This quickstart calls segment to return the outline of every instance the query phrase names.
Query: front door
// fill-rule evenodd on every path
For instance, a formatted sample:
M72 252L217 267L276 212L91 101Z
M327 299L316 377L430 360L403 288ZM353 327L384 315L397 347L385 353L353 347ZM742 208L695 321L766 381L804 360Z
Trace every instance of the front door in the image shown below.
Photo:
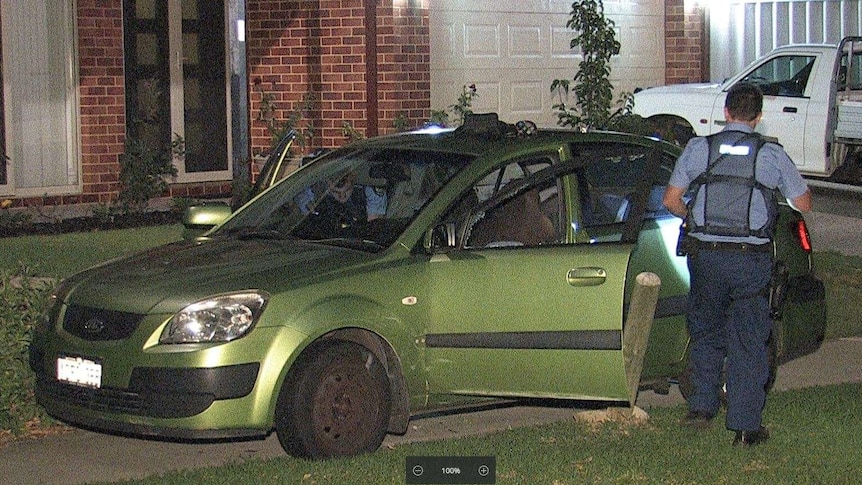
M805 161L806 118L808 113L811 94L808 83L816 58L812 55L784 55L768 59L754 69L739 81L757 84L764 93L762 119L756 130L765 136L776 138L797 165L804 167ZM716 121L716 132L725 124L718 121L724 121L724 99L714 106L713 117Z
M432 324L425 338L430 393L571 398L610 398L627 399L622 343L623 295L627 265L632 245L619 244L610 248L582 245L549 247L497 248L456 251L431 263L433 298Z
M593 236L587 236L581 212L570 210L571 199L578 197L576 176L558 170L552 154L508 161L473 186L455 207L467 217L451 216L459 228L457 249L433 256L429 265L432 306L429 325L424 340L430 394L627 399L622 342L623 306L627 268L633 245L621 240L626 221L621 206L607 211L607 219L589 228ZM595 242L600 234L614 243L603 244Z
M124 0L125 59L127 121L127 132L153 149L160 149L180 141L181 146L174 150L174 160L178 170L178 181L185 182L229 179L230 175L228 159L229 148L227 110L228 92L226 74L225 11L224 0Z

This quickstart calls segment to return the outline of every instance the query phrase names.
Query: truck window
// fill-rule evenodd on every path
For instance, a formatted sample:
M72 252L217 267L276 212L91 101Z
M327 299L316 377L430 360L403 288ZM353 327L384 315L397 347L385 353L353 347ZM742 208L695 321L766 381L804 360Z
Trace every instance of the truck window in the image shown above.
M815 56L797 55L787 55L770 59L746 76L742 81L749 82L759 86L765 95L774 96L803 97L809 77L815 61Z

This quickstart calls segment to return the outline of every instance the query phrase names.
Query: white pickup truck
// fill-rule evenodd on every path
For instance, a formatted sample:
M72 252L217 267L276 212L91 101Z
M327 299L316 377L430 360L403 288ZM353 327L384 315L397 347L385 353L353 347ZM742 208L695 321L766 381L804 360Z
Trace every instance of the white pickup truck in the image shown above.
M693 136L704 136L720 131L725 124L723 109L726 92L734 84L745 81L757 84L764 92L763 116L757 132L780 142L804 175L858 182L862 157L862 37L846 37L837 45L791 45L777 48L720 84L696 84L674 85L645 89L634 93L634 112L650 121L660 136L682 144Z

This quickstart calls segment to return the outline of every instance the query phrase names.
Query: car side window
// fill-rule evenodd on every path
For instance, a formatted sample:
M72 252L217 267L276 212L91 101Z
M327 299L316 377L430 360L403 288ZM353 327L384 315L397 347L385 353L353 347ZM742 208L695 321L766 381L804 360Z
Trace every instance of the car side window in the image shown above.
M573 211L571 224L575 242L592 244L606 242L618 242L622 240L627 223L634 213L637 190L648 191L642 214L643 219L658 218L669 214L662 204L662 197L671 173L672 160L664 160L659 164L657 173L647 173L654 153L652 148L637 145L580 143L573 145L572 151L580 166L573 175L574 199L577 203L577 210ZM647 181L648 187L643 185L647 176L652 179Z
M460 247L467 248L533 247L539 245L563 242L565 237L560 178L551 173L554 166L552 158L539 157L507 163L482 178L461 199L453 212L457 222Z
M812 56L794 55L787 55L774 58L769 60L754 70L742 80L759 86L765 95L792 97L803 97L816 58Z

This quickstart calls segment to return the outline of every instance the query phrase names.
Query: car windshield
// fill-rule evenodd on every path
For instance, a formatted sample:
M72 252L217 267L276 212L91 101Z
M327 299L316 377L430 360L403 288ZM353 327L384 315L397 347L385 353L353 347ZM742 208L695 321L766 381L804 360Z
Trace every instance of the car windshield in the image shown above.
M348 147L330 153L299 170L238 212L211 236L220 237L279 239L298 239L371 251L380 251L395 242L414 217L438 190L473 159L473 155L414 149Z

